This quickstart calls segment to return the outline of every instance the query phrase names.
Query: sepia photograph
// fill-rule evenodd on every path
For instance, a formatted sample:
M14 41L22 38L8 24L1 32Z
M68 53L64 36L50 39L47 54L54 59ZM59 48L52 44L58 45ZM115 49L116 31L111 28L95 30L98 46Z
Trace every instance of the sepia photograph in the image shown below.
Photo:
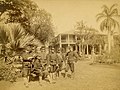
M0 0L0 90L120 90L120 0Z

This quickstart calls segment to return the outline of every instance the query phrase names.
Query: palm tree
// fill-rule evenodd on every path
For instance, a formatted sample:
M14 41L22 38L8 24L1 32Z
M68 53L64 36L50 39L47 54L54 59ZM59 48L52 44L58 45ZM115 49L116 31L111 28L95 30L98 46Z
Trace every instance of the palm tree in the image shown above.
M101 31L102 31L106 30L108 34L108 53L112 52L111 51L111 50L112 44L111 46L112 42L111 42L114 32L115 32L115 28L118 27L119 27L119 22L115 19L119 17L120 17L119 13L118 15L118 10L115 6L117 5L115 4L113 4L109 9L105 4L103 7L103 11L101 13L97 14L97 21L101 21L100 27Z
M26 34L25 31L21 26L22 25L16 24L11 24L9 25L10 27L10 31L9 29L10 34L9 39L8 47L13 53L14 54L20 53L20 52L24 50L22 49L26 49L25 48L28 44L32 43L32 42L34 39L34 37L29 35L30 34Z
M24 30L21 26L21 25L13 23L11 24L5 24L1 26L0 27L0 44L1 44L4 51L4 54L6 49L8 50L9 49L13 54L14 55L18 53L18 54L25 49L28 44L33 43L34 37L29 35L30 34L26 34Z
M79 48L81 44L82 47L80 49L82 50L80 50L84 55L84 48L85 40L87 37L88 36L86 32L86 27L88 26L86 26L84 21L83 20L79 22L76 22L75 29L75 33L79 39L80 40L76 40L79 41L76 43L79 44ZM85 35L85 33L86 33L86 34Z

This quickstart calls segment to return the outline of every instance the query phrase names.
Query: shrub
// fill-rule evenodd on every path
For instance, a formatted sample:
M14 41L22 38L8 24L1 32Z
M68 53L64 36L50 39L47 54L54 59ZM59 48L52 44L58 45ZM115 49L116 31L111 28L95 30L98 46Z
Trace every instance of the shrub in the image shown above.
M120 50L119 46L117 46L113 48L110 55L111 59L115 62L113 63L120 63Z
M106 63L110 64L115 63L120 63L120 50L119 46L117 46L113 48L112 49L110 54L106 53L105 53L102 55L100 55L96 56L96 62L101 63Z
M13 63L8 63L0 62L0 80L4 80L12 82L16 81L17 77L17 73L16 73L12 64Z

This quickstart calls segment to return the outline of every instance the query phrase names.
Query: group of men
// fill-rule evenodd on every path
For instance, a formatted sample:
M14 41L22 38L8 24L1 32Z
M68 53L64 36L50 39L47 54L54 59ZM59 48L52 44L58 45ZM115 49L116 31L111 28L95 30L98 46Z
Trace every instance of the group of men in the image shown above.
M79 58L78 54L74 51L73 52L71 47L68 48L68 52L66 53L64 53L60 50L62 49L58 49L55 53L55 49L53 46L50 50L49 53L46 53L46 49L45 46L42 46L40 49L40 53L36 53L31 57L26 58L28 59L23 59L23 69L22 71L24 79L24 83L26 87L28 87L29 81L34 79L37 78L38 78L39 84L42 85L42 81L46 79L50 82L48 83L55 83L55 81L54 80L60 76L66 77L66 74L70 69L71 73L70 77L73 78L74 78L74 63L78 61L79 59Z

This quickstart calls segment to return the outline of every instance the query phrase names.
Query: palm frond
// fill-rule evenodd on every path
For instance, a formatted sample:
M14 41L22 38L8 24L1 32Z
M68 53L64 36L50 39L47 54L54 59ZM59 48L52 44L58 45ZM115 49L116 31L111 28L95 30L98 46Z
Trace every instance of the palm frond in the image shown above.
M110 11L114 11L111 9L114 9L115 6L117 6L117 4L113 4L110 8Z
M108 7L105 5L104 4L102 8L104 9L102 13L106 13L104 14L108 15L110 11Z
M100 16L98 17L97 17L96 21L98 22L99 21L106 18L106 16Z
M25 33L23 28L18 24L13 24L15 23L11 24L10 25L10 29L11 27L10 32L12 42L13 41L17 41L18 40L23 36L24 36Z
M107 24L107 19L105 19L101 22L100 27L101 32L102 31L106 29L108 25Z
M18 50L20 47L20 41L19 40L17 41L13 41L9 43L8 48L13 51L18 51Z
M118 13L118 9L116 8L112 10L110 14L110 16L116 15L117 17Z
M9 38L7 30L8 30L5 25L0 25L0 44L7 44L9 42Z
M112 18L111 18L114 22L116 26L114 28L117 26L119 29L120 25L119 22L115 20Z
M95 16L97 17L102 16L107 16L103 13L99 13Z
M24 48L25 47L29 44L33 42L34 38L34 37L29 35L28 33L27 35L26 35L20 39L20 47Z

